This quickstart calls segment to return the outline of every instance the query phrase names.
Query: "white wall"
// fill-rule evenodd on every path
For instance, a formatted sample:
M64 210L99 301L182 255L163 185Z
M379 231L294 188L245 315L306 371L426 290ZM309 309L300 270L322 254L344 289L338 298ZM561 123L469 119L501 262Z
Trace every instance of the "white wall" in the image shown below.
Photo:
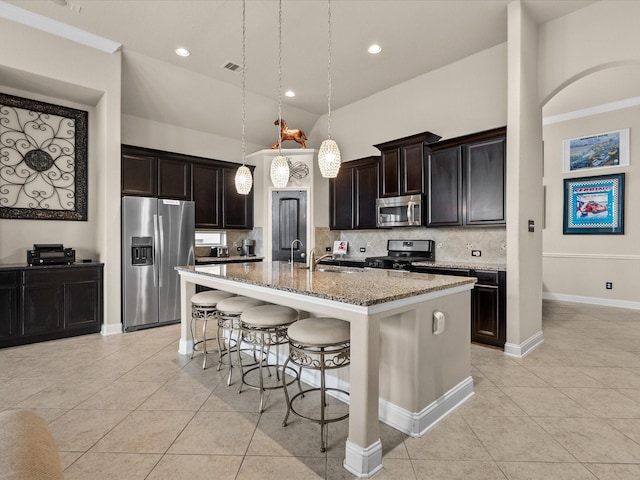
M545 146L546 225L543 248L544 262L543 283L546 297L601 303L640 308L640 292L635 288L639 263L637 244L638 217L638 181L633 177L635 144L638 149L638 135L633 133L638 109L628 109L548 126L544 128ZM591 5L540 27L539 72L539 99L543 103L577 80L594 72L609 68L640 63L640 31L637 27L637 20L640 16L640 2L616 1L612 0ZM627 171L625 236L562 235L562 201L560 192L563 177L583 175L561 175L560 143L562 139L626 127L631 127L631 166L627 169L614 169L610 171ZM605 25L614 26L610 35L593 35ZM604 289L604 281L614 281L614 289L609 291ZM595 175L600 172L593 171L586 175ZM616 88L613 84L602 88Z
M34 244L34 235L41 243L63 243L68 246L81 248L80 253L105 263L104 293L105 331L117 331L120 324L120 247L119 236L120 212L120 109L121 87L121 52L109 54L0 18L0 44L19 48L0 48L0 87L5 91L20 89L29 98L47 97L52 103L84 105L92 108L93 115L89 117L89 169L88 212L90 216L87 222L12 220L0 219L0 261L17 261L24 264L25 257L19 252Z
M507 105L507 53L506 44L501 44L368 97L345 107L332 111L331 121L332 137L340 146L343 162L373 155L379 155L379 151L372 145L426 131L430 131L446 139L506 125ZM317 148L326 136L327 120L324 115L318 120L308 137L314 140L312 147ZM332 85L336 91L340 85Z
M0 263L26 263L26 250L31 249L33 244L48 243L61 243L76 250L76 259L91 258L97 260L98 242L97 238L98 220L98 208L96 192L98 187L97 176L97 165L98 159L96 142L90 140L96 138L97 133L95 120L96 110L94 106L81 104L22 90L14 89L0 85L0 89L3 93L76 109L87 111L89 120L89 136L87 159L88 184L87 189L89 193L87 213L87 221L67 221L53 220L49 221L25 219L0 219Z
M138 146L172 152L237 163L242 163L242 151L241 142L229 138L200 131L193 130L129 115L122 115L122 128L121 139L123 144ZM264 146L245 143L246 156L265 147Z
M633 107L544 126L545 172L546 207L544 236L543 287L545 293L554 296L590 297L592 301L621 305L625 302L635 302L635 308L640 308L640 293L637 287L637 273L640 266L640 250L637 240L640 236L640 178L633 173L638 171L635 152L640 151L640 107ZM625 235L563 235L563 179L617 173L626 172L625 197ZM614 130L630 128L630 166L582 170L566 173L562 171L562 140ZM606 281L614 282L613 290L605 290Z

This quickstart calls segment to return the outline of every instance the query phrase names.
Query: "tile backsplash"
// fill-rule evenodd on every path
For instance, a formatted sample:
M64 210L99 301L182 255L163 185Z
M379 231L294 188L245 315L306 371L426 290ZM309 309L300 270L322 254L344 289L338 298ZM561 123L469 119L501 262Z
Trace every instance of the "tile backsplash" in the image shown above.
M327 228L316 228L316 254L323 254L326 247L332 247L335 240L345 240L349 242L347 256L356 258L361 257L382 256L387 254L387 239L409 239L413 240L432 239L436 245L435 261L472 263L483 264L506 264L506 228L502 227L472 228L440 228L408 227L387 230L334 231ZM481 250L481 257L472 257L471 250ZM360 248L366 248L364 253L360 252Z

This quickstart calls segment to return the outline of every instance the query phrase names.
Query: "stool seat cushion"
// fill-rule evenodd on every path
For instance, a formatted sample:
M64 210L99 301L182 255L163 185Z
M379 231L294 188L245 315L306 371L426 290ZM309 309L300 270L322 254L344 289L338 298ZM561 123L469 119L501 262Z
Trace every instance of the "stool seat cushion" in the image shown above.
M278 305L265 305L246 309L241 316L241 321L251 326L262 327L270 327L275 326L288 325L294 322L298 319L298 312L294 309L289 307Z
M217 290L212 290L210 291L205 291L194 294L191 298L191 302L194 306L211 307L215 307L219 301L223 300L227 298L234 297L235 295L231 293Z
M350 341L350 327L349 322L334 318L307 318L296 322L289 327L288 332L289 339L294 342L306 345L315 346L330 345L342 343L346 343Z
M235 296L223 300L218 303L217 306L218 311L223 314L232 314L238 315L247 309L265 304L266 302L245 296Z

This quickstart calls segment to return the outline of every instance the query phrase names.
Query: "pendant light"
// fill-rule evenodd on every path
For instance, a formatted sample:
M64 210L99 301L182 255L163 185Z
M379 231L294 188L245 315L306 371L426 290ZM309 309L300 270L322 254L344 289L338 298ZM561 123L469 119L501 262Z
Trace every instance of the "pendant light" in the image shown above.
M245 164L245 117L246 95L245 75L246 67L246 11L245 0L243 0L242 5L242 165L238 169L235 176L235 186L238 193L246 196L251 190L253 181L251 171Z
M328 113L327 117L328 123L328 138L321 143L318 155L318 162L320 171L323 177L328 178L336 178L341 164L341 155L337 143L331 139L331 0L328 0L328 97Z
M270 169L270 176L272 183L275 188L285 188L288 182L290 173L287 158L283 156L281 151L282 135L282 130L280 126L282 125L281 99L282 93L282 0L279 0L279 10L278 15L279 31L278 62L278 79L279 83L278 98L278 128L279 132L278 151L278 155L272 161Z

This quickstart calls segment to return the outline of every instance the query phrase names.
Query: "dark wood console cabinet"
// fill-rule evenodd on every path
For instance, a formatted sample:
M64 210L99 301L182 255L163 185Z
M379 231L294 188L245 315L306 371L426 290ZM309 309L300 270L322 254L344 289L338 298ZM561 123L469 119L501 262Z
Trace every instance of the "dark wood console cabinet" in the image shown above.
M330 210L330 228L335 230L376 229L376 212L375 205L379 190L380 164L378 155L364 158L343 163L337 177L330 180L329 188Z
M495 346L503 349L506 341L506 271L487 270L463 268L453 268L422 266L415 266L412 271L423 273L476 277L477 281L471 294L471 341L487 345Z
M4 347L99 332L102 324L103 308L103 264L91 263L87 264L5 268L0 269L0 347Z

